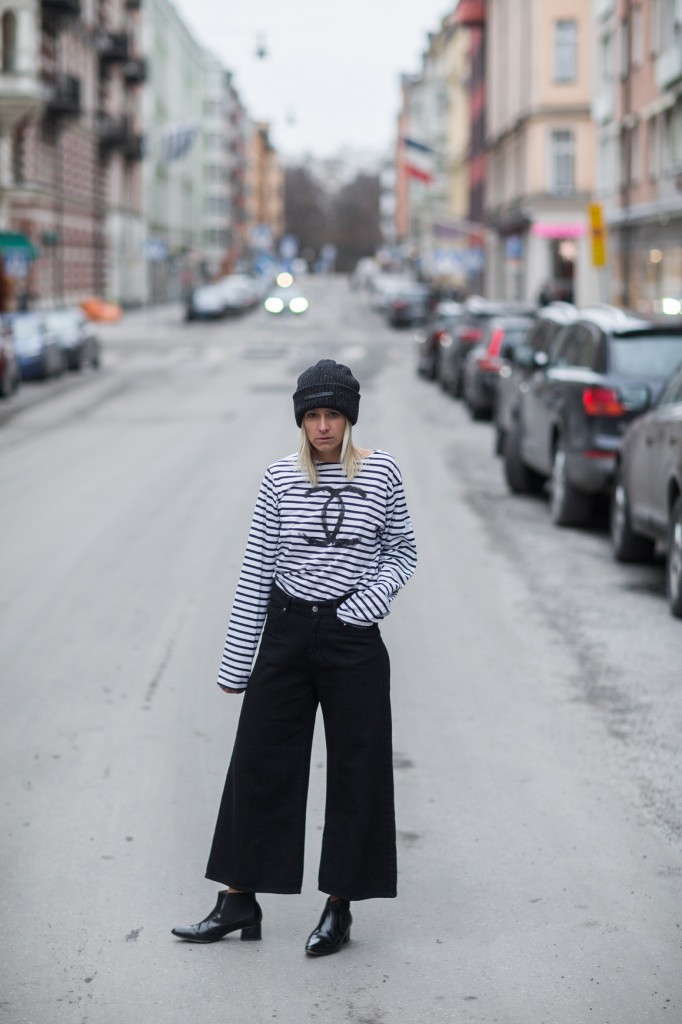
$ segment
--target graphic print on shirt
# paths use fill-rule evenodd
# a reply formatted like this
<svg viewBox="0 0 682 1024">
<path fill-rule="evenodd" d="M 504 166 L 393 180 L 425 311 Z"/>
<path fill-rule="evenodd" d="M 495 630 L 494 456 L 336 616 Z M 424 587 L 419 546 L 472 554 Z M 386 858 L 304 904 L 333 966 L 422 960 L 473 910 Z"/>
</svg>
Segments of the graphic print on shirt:
<svg viewBox="0 0 682 1024">
<path fill-rule="evenodd" d="M 320 485 L 310 488 L 305 494 L 306 498 L 316 494 L 324 492 L 330 494 L 321 509 L 322 527 L 325 535 L 324 539 L 303 535 L 308 545 L 323 547 L 353 547 L 361 542 L 361 537 L 339 537 L 345 516 L 345 508 L 342 496 L 344 492 L 352 492 L 366 499 L 367 495 L 363 489 L 353 484 L 347 484 L 339 487 L 334 487 L 330 485 Z"/>
</svg>

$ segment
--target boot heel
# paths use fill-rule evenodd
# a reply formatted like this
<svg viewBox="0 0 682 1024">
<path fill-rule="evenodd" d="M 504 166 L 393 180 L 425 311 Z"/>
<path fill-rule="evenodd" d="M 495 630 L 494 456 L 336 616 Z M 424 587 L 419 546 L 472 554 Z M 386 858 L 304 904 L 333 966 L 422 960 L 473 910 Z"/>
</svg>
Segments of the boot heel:
<svg viewBox="0 0 682 1024">
<path fill-rule="evenodd" d="M 241 932 L 241 941 L 257 941 L 261 940 L 261 924 L 259 921 L 257 924 L 243 928 Z"/>
</svg>

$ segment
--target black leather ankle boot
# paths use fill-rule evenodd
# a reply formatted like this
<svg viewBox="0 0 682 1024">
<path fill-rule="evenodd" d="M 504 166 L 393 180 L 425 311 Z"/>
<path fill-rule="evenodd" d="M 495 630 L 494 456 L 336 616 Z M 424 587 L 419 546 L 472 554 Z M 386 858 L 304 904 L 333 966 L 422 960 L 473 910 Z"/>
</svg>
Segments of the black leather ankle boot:
<svg viewBox="0 0 682 1024">
<path fill-rule="evenodd" d="M 330 955 L 337 952 L 341 946 L 349 941 L 352 919 L 349 902 L 341 899 L 333 900 L 330 896 L 327 901 L 318 926 L 310 935 L 306 944 L 306 953 L 316 956 Z"/>
<path fill-rule="evenodd" d="M 259 940 L 261 936 L 262 911 L 253 893 L 230 893 L 225 889 L 219 893 L 215 908 L 206 918 L 197 924 L 173 928 L 171 933 L 184 940 L 207 943 L 216 941 L 241 928 L 241 940 Z"/>
</svg>

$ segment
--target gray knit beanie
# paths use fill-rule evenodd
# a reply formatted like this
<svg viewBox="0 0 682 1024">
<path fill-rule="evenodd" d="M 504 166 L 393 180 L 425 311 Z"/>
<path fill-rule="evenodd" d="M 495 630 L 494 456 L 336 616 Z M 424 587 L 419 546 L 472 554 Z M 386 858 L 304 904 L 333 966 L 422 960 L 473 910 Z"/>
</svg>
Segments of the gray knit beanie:
<svg viewBox="0 0 682 1024">
<path fill-rule="evenodd" d="M 360 386 L 348 367 L 329 359 L 323 359 L 307 369 L 298 377 L 296 390 L 293 396 L 296 425 L 301 426 L 305 411 L 316 408 L 330 408 L 341 412 L 353 425 L 357 422 L 360 397 Z"/>
</svg>

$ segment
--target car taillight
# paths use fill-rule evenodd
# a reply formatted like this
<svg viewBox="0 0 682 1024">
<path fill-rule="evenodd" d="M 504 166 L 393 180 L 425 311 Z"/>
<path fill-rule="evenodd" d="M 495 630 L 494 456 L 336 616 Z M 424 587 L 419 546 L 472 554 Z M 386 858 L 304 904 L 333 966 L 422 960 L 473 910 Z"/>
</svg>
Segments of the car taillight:
<svg viewBox="0 0 682 1024">
<path fill-rule="evenodd" d="M 477 364 L 482 371 L 494 373 L 498 373 L 503 361 L 499 358 L 499 353 L 504 336 L 504 329 L 498 328 L 493 331 L 485 353 L 480 356 L 477 360 Z"/>
<path fill-rule="evenodd" d="M 473 344 L 479 341 L 482 333 L 479 329 L 466 327 L 463 327 L 458 330 L 458 340 L 467 344 Z"/>
<path fill-rule="evenodd" d="M 597 387 L 585 388 L 582 395 L 584 410 L 588 416 L 614 417 L 624 415 L 626 411 L 616 390 Z"/>
<path fill-rule="evenodd" d="M 485 372 L 498 373 L 502 364 L 500 359 L 496 356 L 491 356 L 486 354 L 478 358 L 477 362 L 480 369 Z"/>
<path fill-rule="evenodd" d="M 405 300 L 401 299 L 397 299 L 394 303 L 394 308 L 398 309 L 402 309 L 406 307 L 407 306 L 407 302 Z"/>
</svg>

